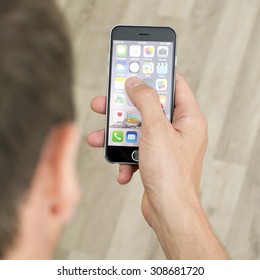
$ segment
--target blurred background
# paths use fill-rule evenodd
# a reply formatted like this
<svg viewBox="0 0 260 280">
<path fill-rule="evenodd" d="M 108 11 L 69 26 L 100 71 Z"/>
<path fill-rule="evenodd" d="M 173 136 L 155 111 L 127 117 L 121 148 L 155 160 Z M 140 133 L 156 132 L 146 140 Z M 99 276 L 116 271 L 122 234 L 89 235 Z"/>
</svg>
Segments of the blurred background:
<svg viewBox="0 0 260 280">
<path fill-rule="evenodd" d="M 201 195 L 203 206 L 215 231 L 233 259 L 260 259 L 260 79 L 260 0 L 254 0 L 141 0 L 57 0 L 67 19 L 70 26 L 75 55 L 75 98 L 78 114 L 78 122 L 85 136 L 91 130 L 104 127 L 105 118 L 91 112 L 89 105 L 91 99 L 98 95 L 106 95 L 108 42 L 110 30 L 115 24 L 151 25 L 171 26 L 178 32 L 177 44 L 178 66 L 177 71 L 186 76 L 209 123 L 209 144 L 204 166 L 201 189 Z M 60 259 L 165 259 L 154 233 L 145 222 L 140 209 L 143 189 L 138 172 L 128 186 L 120 186 L 117 181 L 118 166 L 107 163 L 104 159 L 102 149 L 95 149 L 88 147 L 83 137 L 79 155 L 78 165 L 82 192 L 82 198 L 74 219 L 65 230 L 57 251 L 55 258 Z"/>
</svg>

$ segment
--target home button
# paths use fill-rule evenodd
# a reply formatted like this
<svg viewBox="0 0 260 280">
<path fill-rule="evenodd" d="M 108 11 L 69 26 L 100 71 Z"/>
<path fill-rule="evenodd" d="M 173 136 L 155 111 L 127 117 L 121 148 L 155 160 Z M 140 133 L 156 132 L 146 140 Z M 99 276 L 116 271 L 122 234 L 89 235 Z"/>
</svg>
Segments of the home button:
<svg viewBox="0 0 260 280">
<path fill-rule="evenodd" d="M 140 161 L 139 160 L 139 152 L 140 151 L 136 150 L 134 151 L 133 151 L 132 155 L 132 159 L 136 162 Z"/>
</svg>

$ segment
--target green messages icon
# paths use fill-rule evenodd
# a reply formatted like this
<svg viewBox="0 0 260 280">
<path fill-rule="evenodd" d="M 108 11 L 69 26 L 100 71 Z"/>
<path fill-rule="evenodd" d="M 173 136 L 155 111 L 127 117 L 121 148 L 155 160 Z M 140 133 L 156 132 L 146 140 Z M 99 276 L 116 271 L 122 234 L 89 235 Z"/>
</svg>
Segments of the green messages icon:
<svg viewBox="0 0 260 280">
<path fill-rule="evenodd" d="M 116 56 L 121 57 L 126 57 L 127 55 L 127 46 L 125 45 L 117 45 L 116 48 Z"/>
</svg>

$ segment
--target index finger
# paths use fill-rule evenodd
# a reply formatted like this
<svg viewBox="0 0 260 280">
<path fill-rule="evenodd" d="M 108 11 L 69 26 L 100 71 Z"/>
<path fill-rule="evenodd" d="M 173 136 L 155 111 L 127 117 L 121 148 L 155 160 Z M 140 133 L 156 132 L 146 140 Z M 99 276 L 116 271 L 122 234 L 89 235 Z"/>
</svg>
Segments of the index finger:
<svg viewBox="0 0 260 280">
<path fill-rule="evenodd" d="M 97 113 L 102 114 L 106 114 L 106 96 L 98 96 L 93 98 L 90 104 L 92 110 Z"/>
</svg>

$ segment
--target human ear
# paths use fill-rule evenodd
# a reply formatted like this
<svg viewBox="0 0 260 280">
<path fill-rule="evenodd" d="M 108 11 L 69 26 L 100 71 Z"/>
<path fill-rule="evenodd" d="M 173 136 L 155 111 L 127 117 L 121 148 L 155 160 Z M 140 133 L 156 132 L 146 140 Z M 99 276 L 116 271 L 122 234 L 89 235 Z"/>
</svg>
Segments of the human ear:
<svg viewBox="0 0 260 280">
<path fill-rule="evenodd" d="M 47 210 L 51 218 L 62 224 L 64 224 L 68 222 L 73 214 L 79 198 L 79 189 L 76 171 L 76 158 L 79 141 L 79 132 L 76 126 L 71 123 L 67 123 L 54 128 L 48 135 L 43 147 L 40 159 L 39 165 L 42 166 L 42 173 L 39 171 L 38 178 L 44 186 L 43 187 L 43 193 L 44 199 L 48 205 Z"/>
</svg>

